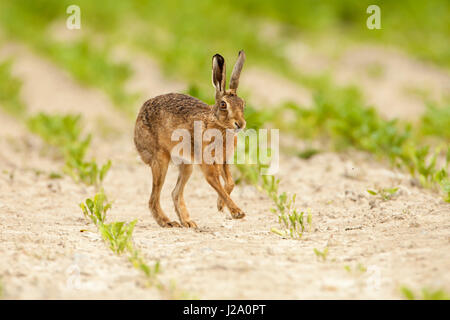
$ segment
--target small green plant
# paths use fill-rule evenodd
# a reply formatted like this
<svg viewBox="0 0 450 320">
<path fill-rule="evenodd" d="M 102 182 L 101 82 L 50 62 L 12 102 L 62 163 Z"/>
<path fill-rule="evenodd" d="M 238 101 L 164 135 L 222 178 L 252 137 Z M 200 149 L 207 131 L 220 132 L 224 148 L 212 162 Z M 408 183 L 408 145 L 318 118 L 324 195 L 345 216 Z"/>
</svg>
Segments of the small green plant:
<svg viewBox="0 0 450 320">
<path fill-rule="evenodd" d="M 411 289 L 405 286 L 404 286 L 399 289 L 404 297 L 409 300 L 450 300 L 450 296 L 447 292 L 442 289 L 432 290 L 433 289 L 423 288 L 420 293 L 416 293 Z"/>
<path fill-rule="evenodd" d="M 55 172 L 52 172 L 47 176 L 51 179 L 61 179 L 62 177 L 63 176 L 59 173 Z"/>
<path fill-rule="evenodd" d="M 367 192 L 372 195 L 377 196 L 379 196 L 383 201 L 387 201 L 392 199 L 394 197 L 398 190 L 398 188 L 381 188 L 383 189 L 373 190 L 368 189 Z"/>
<path fill-rule="evenodd" d="M 362 263 L 358 263 L 354 269 L 349 265 L 345 265 L 344 268 L 347 272 L 352 273 L 354 271 L 358 273 L 364 273 L 368 270 L 367 269 Z"/>
<path fill-rule="evenodd" d="M 22 85 L 21 81 L 12 75 L 11 72 L 12 61 L 6 61 L 0 62 L 0 106 L 8 113 L 14 116 L 19 117 L 23 116 L 26 110 L 25 104 L 21 101 L 20 95 L 21 85 Z"/>
<path fill-rule="evenodd" d="M 99 230 L 103 238 L 107 242 L 108 242 L 112 251 L 119 255 L 123 253 L 125 249 L 126 250 L 133 250 L 132 237 L 133 229 L 138 220 L 134 220 L 130 223 L 120 222 L 114 222 L 107 224 L 99 224 Z"/>
<path fill-rule="evenodd" d="M 423 135 L 438 136 L 436 137 L 444 138 L 447 142 L 450 141 L 450 97 L 447 97 L 444 106 L 439 106 L 435 103 L 430 102 L 427 104 L 428 108 L 421 118 L 421 123 L 420 130 Z"/>
<path fill-rule="evenodd" d="M 147 279 L 148 280 L 152 282 L 154 281 L 156 276 L 160 273 L 160 265 L 159 261 L 156 262 L 153 267 L 150 267 L 144 260 L 141 255 L 139 251 L 133 248 L 130 252 L 129 260 L 133 265 L 136 269 L 141 270 L 145 275 Z"/>
<path fill-rule="evenodd" d="M 95 195 L 93 199 L 86 199 L 85 203 L 81 203 L 80 206 L 85 217 L 90 219 L 96 226 L 104 224 L 108 210 L 110 210 L 112 206 L 108 201 L 102 189 L 100 192 Z"/>
<path fill-rule="evenodd" d="M 118 255 L 126 253 L 128 254 L 128 259 L 136 269 L 140 270 L 144 273 L 149 285 L 153 283 L 157 274 L 160 272 L 160 265 L 157 261 L 153 267 L 149 266 L 142 257 L 140 251 L 134 247 L 132 236 L 137 220 L 134 220 L 128 223 L 120 221 L 118 222 L 105 223 L 107 214 L 112 206 L 104 193 L 103 188 L 91 199 L 90 197 L 84 201 L 86 202 L 79 204 L 84 216 L 89 219 L 95 224 L 103 239 L 109 246 L 112 251 Z"/>
<path fill-rule="evenodd" d="M 275 198 L 275 203 L 276 207 L 272 208 L 271 211 L 276 214 L 278 214 L 279 224 L 283 227 L 283 231 L 279 230 L 275 228 L 272 228 L 271 231 L 281 236 L 290 236 L 291 238 L 298 239 L 302 238 L 304 232 L 308 227 L 308 231 L 312 230 L 311 229 L 312 221 L 312 216 L 308 208 L 307 218 L 302 210 L 300 213 L 295 207 L 296 193 L 292 197 L 288 197 L 284 191 L 282 194 Z"/>
<path fill-rule="evenodd" d="M 111 160 L 100 166 L 94 160 L 86 161 L 85 156 L 91 141 L 91 136 L 81 137 L 82 128 L 80 122 L 82 118 L 78 115 L 52 115 L 40 113 L 35 116 L 29 118 L 27 122 L 30 131 L 38 135 L 48 144 L 56 148 L 65 161 L 64 171 L 76 181 L 80 181 L 89 185 L 100 186 L 111 166 Z"/>
<path fill-rule="evenodd" d="M 362 263 L 358 263 L 357 268 L 358 271 L 364 273 L 368 270 L 367 269 Z"/>
<path fill-rule="evenodd" d="M 94 185 L 98 186 L 101 185 L 104 179 L 112 164 L 111 160 L 109 160 L 99 168 L 98 164 L 93 160 L 87 162 L 77 159 L 71 158 L 66 164 L 66 172 L 76 181 L 81 181 L 89 185 Z"/>
<path fill-rule="evenodd" d="M 320 150 L 312 148 L 307 148 L 303 150 L 297 153 L 299 154 L 296 155 L 302 159 L 309 159 L 316 155 L 317 154 L 321 152 Z"/>
<path fill-rule="evenodd" d="M 83 156 L 90 142 L 90 136 L 89 136 L 81 140 L 81 133 L 82 131 L 80 122 L 81 120 L 81 115 L 66 115 L 39 113 L 34 116 L 30 117 L 27 121 L 28 128 L 34 133 L 37 134 L 48 144 L 62 149 L 67 148 L 67 152 L 74 149 L 81 155 Z"/>
<path fill-rule="evenodd" d="M 329 251 L 328 252 L 328 247 L 326 247 L 321 251 L 316 248 L 314 248 L 314 252 L 316 256 L 319 260 L 323 262 L 326 261 Z"/>
<path fill-rule="evenodd" d="M 441 181 L 441 183 L 442 189 L 445 195 L 444 199 L 445 201 L 450 203 L 450 180 L 447 178 L 446 178 Z"/>
</svg>

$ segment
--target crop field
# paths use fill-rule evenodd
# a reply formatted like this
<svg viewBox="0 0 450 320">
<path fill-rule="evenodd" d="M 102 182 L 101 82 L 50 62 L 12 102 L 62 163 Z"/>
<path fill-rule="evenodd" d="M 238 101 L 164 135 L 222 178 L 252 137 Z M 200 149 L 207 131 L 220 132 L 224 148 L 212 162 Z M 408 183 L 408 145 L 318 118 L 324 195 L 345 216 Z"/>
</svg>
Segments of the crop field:
<svg viewBox="0 0 450 320">
<path fill-rule="evenodd" d="M 0 299 L 450 299 L 450 1 L 426 1 L 344 1 L 234 0 L 226 2 L 208 1 L 2 0 L 0 4 Z M 226 58 L 229 77 L 238 53 L 243 48 L 246 56 L 238 93 L 245 101 L 246 129 L 279 129 L 279 169 L 272 175 L 260 175 L 267 163 L 249 161 L 231 166 L 235 187 L 231 197 L 246 214 L 244 219 L 233 219 L 228 211 L 217 211 L 217 193 L 207 182 L 196 166 L 183 195 L 196 228 L 161 228 L 151 215 L 148 202 L 152 188 L 152 171 L 140 158 L 133 141 L 136 118 L 142 103 L 155 96 L 172 92 L 185 93 L 214 105 L 214 88 L 211 83 L 211 58 L 218 52 Z M 170 164 L 161 195 L 161 206 L 172 221 L 176 218 L 171 193 L 177 182 L 178 169 Z M 379 6 L 381 27 L 369 29 L 370 5 Z M 251 151 L 244 147 L 248 160 Z"/>
</svg>

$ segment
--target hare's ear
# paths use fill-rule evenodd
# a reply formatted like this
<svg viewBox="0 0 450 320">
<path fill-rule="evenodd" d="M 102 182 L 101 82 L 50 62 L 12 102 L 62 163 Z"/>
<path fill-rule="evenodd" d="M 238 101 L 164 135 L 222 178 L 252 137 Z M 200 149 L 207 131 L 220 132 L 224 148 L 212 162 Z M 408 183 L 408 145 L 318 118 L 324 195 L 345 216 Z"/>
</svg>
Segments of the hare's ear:
<svg viewBox="0 0 450 320">
<path fill-rule="evenodd" d="M 230 91 L 235 94 L 237 90 L 239 83 L 240 74 L 245 60 L 245 54 L 243 50 L 241 50 L 240 52 L 239 50 L 238 58 L 232 72 L 230 82 Z"/>
<path fill-rule="evenodd" d="M 216 97 L 217 97 L 224 94 L 226 89 L 225 90 L 226 80 L 226 70 L 225 61 L 223 57 L 219 54 L 215 54 L 213 57 L 212 62 L 212 80 L 213 84 L 216 89 Z"/>
</svg>

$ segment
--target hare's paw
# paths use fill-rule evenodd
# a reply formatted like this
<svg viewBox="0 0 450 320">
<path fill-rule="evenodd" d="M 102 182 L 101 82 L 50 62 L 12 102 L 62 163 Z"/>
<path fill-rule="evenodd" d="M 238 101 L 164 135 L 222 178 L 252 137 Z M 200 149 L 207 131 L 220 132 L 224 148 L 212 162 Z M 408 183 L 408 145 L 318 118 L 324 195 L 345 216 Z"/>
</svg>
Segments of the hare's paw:
<svg viewBox="0 0 450 320">
<path fill-rule="evenodd" d="M 190 228 L 198 228 L 197 224 L 194 221 L 190 220 L 185 220 L 187 221 L 182 221 L 182 225 L 185 227 Z"/>
<path fill-rule="evenodd" d="M 219 212 L 223 212 L 224 208 L 224 201 L 219 197 L 217 201 L 217 208 Z"/>
<path fill-rule="evenodd" d="M 245 213 L 240 209 L 238 208 L 237 208 L 230 210 L 231 212 L 232 218 L 235 219 L 241 219 L 245 217 Z"/>
<path fill-rule="evenodd" d="M 181 227 L 181 225 L 176 221 L 165 221 L 167 222 L 162 222 L 161 225 L 163 227 L 170 228 L 177 227 Z"/>
</svg>

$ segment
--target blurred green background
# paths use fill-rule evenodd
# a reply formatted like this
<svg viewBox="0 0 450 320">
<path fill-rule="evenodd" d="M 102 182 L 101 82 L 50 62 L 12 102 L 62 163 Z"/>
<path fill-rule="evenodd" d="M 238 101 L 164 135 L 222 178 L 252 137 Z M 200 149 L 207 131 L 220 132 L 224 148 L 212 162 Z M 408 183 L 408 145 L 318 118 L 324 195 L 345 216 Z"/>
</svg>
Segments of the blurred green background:
<svg viewBox="0 0 450 320">
<path fill-rule="evenodd" d="M 128 1 L 82 0 L 3 0 L 0 5 L 0 26 L 5 38 L 24 42 L 39 52 L 48 56 L 72 73 L 78 80 L 105 89 L 119 105 L 128 99 L 119 89 L 130 73 L 126 65 L 114 65 L 108 58 L 108 49 L 119 44 L 132 46 L 147 53 L 157 59 L 169 74 L 200 85 L 209 80 L 210 57 L 217 52 L 234 57 L 238 49 L 245 48 L 253 63 L 264 65 L 280 72 L 289 72 L 290 68 L 282 53 L 282 49 L 290 40 L 299 38 L 308 43 L 325 46 L 330 51 L 340 50 L 348 44 L 354 42 L 387 44 L 399 48 L 420 59 L 432 62 L 444 68 L 450 67 L 450 2 L 445 0 L 422 1 L 418 0 L 395 1 L 355 0 L 331 1 L 250 0 L 212 1 L 183 1 L 177 0 L 155 1 L 133 0 Z M 67 5 L 75 4 L 81 7 L 82 37 L 70 42 L 57 41 L 52 34 L 53 26 L 57 23 L 65 24 Z M 381 11 L 381 30 L 370 30 L 366 27 L 367 7 L 372 4 L 380 5 Z M 270 24 L 278 26 L 276 37 L 265 38 L 263 26 Z"/>
</svg>

